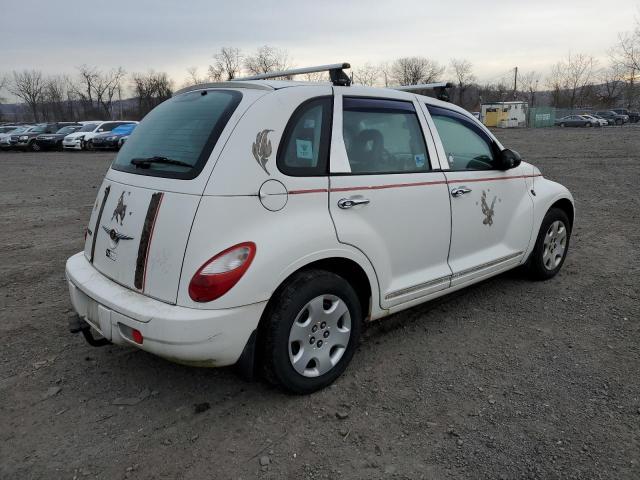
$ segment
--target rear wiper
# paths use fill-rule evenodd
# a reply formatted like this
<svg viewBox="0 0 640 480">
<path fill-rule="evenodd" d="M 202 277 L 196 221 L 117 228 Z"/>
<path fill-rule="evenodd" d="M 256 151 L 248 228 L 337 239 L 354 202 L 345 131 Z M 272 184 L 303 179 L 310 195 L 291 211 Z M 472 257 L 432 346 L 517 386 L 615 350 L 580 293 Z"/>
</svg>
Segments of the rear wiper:
<svg viewBox="0 0 640 480">
<path fill-rule="evenodd" d="M 161 156 L 152 156 L 154 157 L 142 158 L 135 158 L 130 161 L 131 164 L 139 168 L 148 168 L 152 164 L 162 164 L 182 166 L 185 167 L 192 168 L 194 167 L 190 164 L 182 161 L 176 160 Z"/>
</svg>

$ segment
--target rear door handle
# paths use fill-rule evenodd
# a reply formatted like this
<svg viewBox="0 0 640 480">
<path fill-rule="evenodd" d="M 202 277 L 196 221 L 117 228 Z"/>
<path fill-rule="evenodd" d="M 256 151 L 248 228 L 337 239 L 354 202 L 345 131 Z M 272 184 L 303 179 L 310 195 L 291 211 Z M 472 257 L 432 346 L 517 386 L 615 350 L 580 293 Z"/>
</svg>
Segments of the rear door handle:
<svg viewBox="0 0 640 480">
<path fill-rule="evenodd" d="M 459 197 L 472 191 L 471 189 L 465 186 L 461 186 L 463 187 L 457 187 L 452 189 L 451 192 L 451 196 L 455 197 Z"/>
<path fill-rule="evenodd" d="M 358 205 L 365 205 L 370 203 L 370 200 L 365 198 L 343 198 L 338 201 L 338 207 L 342 209 L 348 209 Z"/>
</svg>

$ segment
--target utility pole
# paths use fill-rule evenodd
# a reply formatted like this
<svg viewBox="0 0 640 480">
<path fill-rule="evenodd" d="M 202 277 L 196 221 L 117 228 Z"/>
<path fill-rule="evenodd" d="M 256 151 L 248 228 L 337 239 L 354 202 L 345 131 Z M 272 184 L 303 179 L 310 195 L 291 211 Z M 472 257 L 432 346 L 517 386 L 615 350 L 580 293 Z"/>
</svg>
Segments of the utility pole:
<svg viewBox="0 0 640 480">
<path fill-rule="evenodd" d="M 516 99 L 517 93 L 517 82 L 518 68 L 517 65 L 514 69 L 514 86 L 513 95 L 514 99 Z"/>
</svg>

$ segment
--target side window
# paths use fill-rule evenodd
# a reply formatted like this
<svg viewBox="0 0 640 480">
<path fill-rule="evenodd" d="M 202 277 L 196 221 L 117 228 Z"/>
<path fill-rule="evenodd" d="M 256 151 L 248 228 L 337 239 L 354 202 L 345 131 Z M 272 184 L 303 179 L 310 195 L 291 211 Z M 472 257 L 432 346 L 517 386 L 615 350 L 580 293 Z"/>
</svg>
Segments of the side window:
<svg viewBox="0 0 640 480">
<path fill-rule="evenodd" d="M 425 172 L 430 170 L 429 158 L 423 134 L 413 103 L 393 100 L 345 97 L 343 101 L 343 136 L 352 174 Z"/>
<path fill-rule="evenodd" d="M 332 98 L 328 96 L 315 98 L 305 102 L 297 108 L 286 126 L 277 156 L 277 167 L 283 174 L 294 176 L 320 176 L 327 175 L 327 170 L 331 126 Z"/>
<path fill-rule="evenodd" d="M 110 122 L 102 125 L 101 128 L 104 132 L 112 131 L 117 125 L 117 122 Z"/>
<path fill-rule="evenodd" d="M 493 142 L 479 127 L 462 115 L 450 110 L 429 106 L 427 107 L 432 117 L 443 146 L 451 170 L 484 170 L 496 168 Z"/>
</svg>

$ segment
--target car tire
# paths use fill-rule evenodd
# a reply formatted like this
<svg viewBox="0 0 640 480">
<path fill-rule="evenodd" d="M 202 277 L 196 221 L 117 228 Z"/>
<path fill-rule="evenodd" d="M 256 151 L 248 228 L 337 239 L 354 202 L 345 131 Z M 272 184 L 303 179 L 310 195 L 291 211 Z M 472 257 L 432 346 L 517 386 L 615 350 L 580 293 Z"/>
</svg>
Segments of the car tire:
<svg viewBox="0 0 640 480">
<path fill-rule="evenodd" d="M 565 123 L 560 123 L 559 126 L 563 128 L 565 127 Z"/>
<path fill-rule="evenodd" d="M 308 394 L 328 386 L 342 374 L 352 358 L 359 341 L 362 319 L 361 306 L 355 291 L 345 279 L 331 272 L 320 270 L 306 270 L 297 273 L 282 287 L 277 290 L 265 314 L 259 334 L 265 379 L 292 393 L 299 394 Z"/>
<path fill-rule="evenodd" d="M 544 217 L 540 227 L 534 248 L 527 262 L 527 269 L 531 278 L 535 280 L 547 280 L 555 276 L 561 268 L 565 260 L 569 247 L 571 232 L 571 226 L 568 216 L 563 210 L 556 208 L 551 208 Z"/>
<path fill-rule="evenodd" d="M 37 152 L 41 150 L 40 144 L 39 146 L 37 143 L 38 142 L 33 141 L 29 144 L 28 148 L 33 152 Z"/>
<path fill-rule="evenodd" d="M 623 123 L 623 121 L 619 119 L 616 119 L 615 122 L 616 125 L 622 125 Z"/>
<path fill-rule="evenodd" d="M 585 125 L 585 127 L 591 127 L 593 126 L 591 122 L 587 122 Z"/>
</svg>

